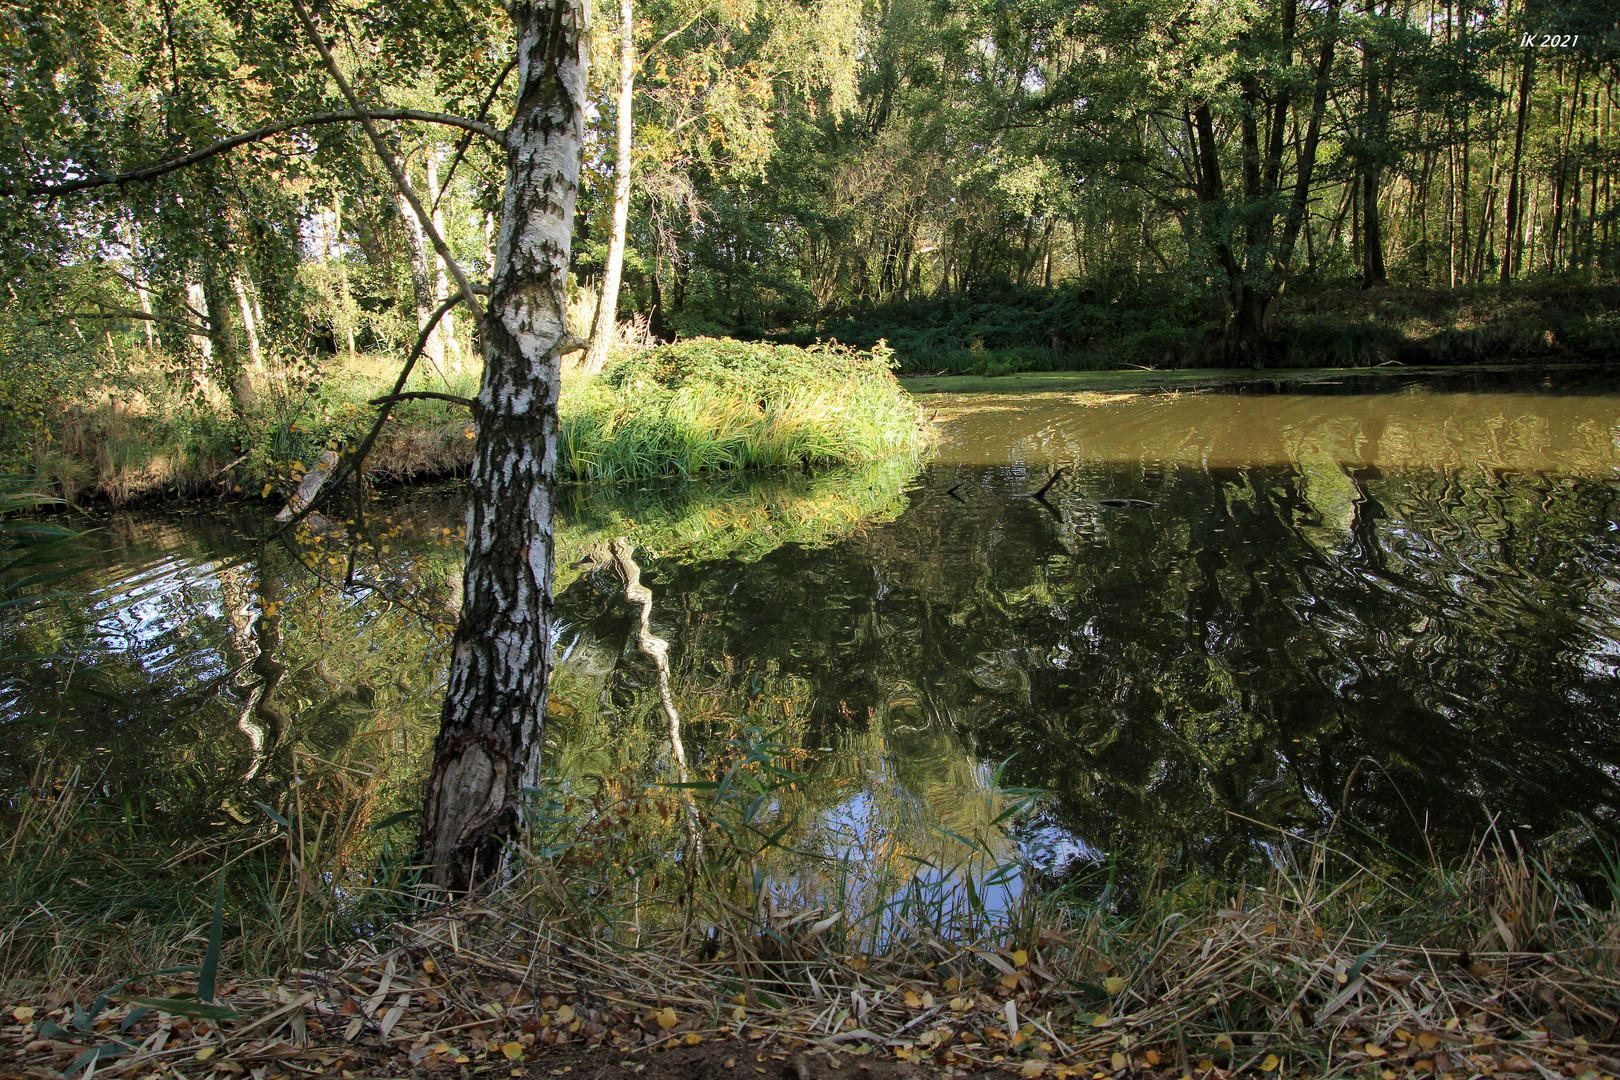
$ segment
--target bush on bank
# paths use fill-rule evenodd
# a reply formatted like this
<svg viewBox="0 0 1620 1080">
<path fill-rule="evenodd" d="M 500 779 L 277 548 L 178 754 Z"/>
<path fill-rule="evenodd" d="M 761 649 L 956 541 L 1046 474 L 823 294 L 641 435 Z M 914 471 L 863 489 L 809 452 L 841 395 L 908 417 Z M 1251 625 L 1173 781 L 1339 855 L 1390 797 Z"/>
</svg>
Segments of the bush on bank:
<svg viewBox="0 0 1620 1080">
<path fill-rule="evenodd" d="M 562 400 L 558 475 L 567 480 L 608 481 L 754 468 L 859 464 L 923 449 L 929 436 L 922 410 L 899 385 L 891 371 L 890 352 L 880 340 L 867 353 L 830 343 L 802 347 L 701 337 L 640 352 L 616 362 L 596 380 L 567 386 Z"/>
</svg>

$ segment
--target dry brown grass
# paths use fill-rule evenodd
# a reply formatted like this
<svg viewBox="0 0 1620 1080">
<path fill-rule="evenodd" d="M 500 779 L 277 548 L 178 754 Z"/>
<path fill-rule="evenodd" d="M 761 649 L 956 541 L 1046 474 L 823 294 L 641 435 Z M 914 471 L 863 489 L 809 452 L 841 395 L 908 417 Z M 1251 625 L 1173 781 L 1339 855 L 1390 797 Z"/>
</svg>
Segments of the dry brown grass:
<svg viewBox="0 0 1620 1080">
<path fill-rule="evenodd" d="M 965 942 L 922 931 L 890 935 L 887 947 L 853 953 L 824 911 L 782 912 L 764 895 L 750 903 L 698 904 L 729 919 L 724 927 L 674 919 L 630 948 L 606 926 L 580 927 L 580 905 L 557 909 L 570 887 L 550 866 L 530 865 L 501 893 L 386 926 L 346 950 L 311 953 L 277 979 L 228 983 L 219 999 L 235 1012 L 217 1021 L 183 1016 L 188 1004 L 140 1019 L 122 1036 L 136 1051 L 102 1064 L 97 1073 L 145 1077 L 168 1063 L 197 1076 L 304 1074 L 343 1067 L 392 1069 L 515 1064 L 557 1046 L 598 1046 L 622 1056 L 722 1038 L 787 1050 L 896 1057 L 942 1069 L 1005 1068 L 1029 1076 L 1164 1075 L 1597 1076 L 1620 1071 L 1613 1054 L 1620 1023 L 1620 914 L 1581 904 L 1524 853 L 1484 848 L 1463 866 L 1394 882 L 1364 868 L 1331 877 L 1342 858 L 1313 846 L 1260 886 L 1233 890 L 1195 881 L 1159 891 L 1126 915 L 1108 905 L 1025 895 L 988 936 Z M 40 1037 L 41 1019 L 71 1028 L 72 993 L 14 983 L 0 1035 L 30 1064 L 57 1068 L 113 1034 Z M 138 987 L 146 998 L 190 987 L 188 979 L 146 977 Z M 113 1002 L 99 1019 L 117 1022 L 134 1006 Z M 20 1005 L 33 1009 L 31 1029 L 13 1019 Z"/>
</svg>

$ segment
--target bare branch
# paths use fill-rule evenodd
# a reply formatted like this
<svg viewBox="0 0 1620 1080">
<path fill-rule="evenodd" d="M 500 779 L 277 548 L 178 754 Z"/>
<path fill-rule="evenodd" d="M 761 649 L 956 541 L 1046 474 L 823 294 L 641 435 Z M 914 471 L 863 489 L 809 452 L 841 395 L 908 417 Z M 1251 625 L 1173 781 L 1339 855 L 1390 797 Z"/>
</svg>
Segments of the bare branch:
<svg viewBox="0 0 1620 1080">
<path fill-rule="evenodd" d="M 286 131 L 363 120 L 357 111 L 343 110 L 302 116 L 262 126 L 226 138 L 187 154 L 146 165 L 120 174 L 87 177 L 51 184 L 23 183 L 0 189 L 0 193 L 15 197 L 38 197 L 55 196 L 88 189 L 148 181 L 249 143 L 263 140 Z M 504 144 L 501 133 L 489 124 L 450 114 L 408 109 L 373 110 L 369 115 L 378 119 L 420 121 L 461 128 Z"/>
<path fill-rule="evenodd" d="M 369 404 L 376 406 L 395 403 L 406 400 L 423 399 L 441 400 L 464 407 L 476 412 L 478 408 L 477 402 L 472 399 L 445 393 L 429 391 L 409 391 L 389 395 L 370 400 Z"/>
<path fill-rule="evenodd" d="M 352 86 L 323 40 L 319 30 L 302 0 L 292 0 L 292 4 L 306 32 L 371 141 L 379 157 L 389 171 L 399 192 L 408 202 L 441 259 L 457 282 L 462 296 L 477 322 L 482 322 L 483 311 L 476 298 L 473 287 L 435 226 L 431 215 L 422 204 L 401 167 L 374 124 L 372 113 L 362 106 Z"/>
<path fill-rule="evenodd" d="M 401 395 L 417 360 L 422 356 L 427 343 L 438 323 L 451 308 L 464 301 L 464 295 L 458 294 L 445 299 L 421 328 L 417 340 L 405 361 L 390 394 L 381 399 L 382 404 L 371 428 L 354 453 L 345 456 L 340 466 L 297 512 L 266 539 L 273 539 L 294 526 L 305 518 L 350 476 L 358 472 L 390 416 L 393 406 Z"/>
<path fill-rule="evenodd" d="M 471 141 L 471 133 L 462 136 L 439 192 L 432 193 L 434 200 L 433 210 L 436 211 L 444 193 L 448 190 L 457 168 L 463 159 Z M 477 116 L 479 122 L 484 122 L 492 105 L 506 78 L 517 67 L 517 59 L 515 55 L 503 68 L 490 88 Z"/>
</svg>

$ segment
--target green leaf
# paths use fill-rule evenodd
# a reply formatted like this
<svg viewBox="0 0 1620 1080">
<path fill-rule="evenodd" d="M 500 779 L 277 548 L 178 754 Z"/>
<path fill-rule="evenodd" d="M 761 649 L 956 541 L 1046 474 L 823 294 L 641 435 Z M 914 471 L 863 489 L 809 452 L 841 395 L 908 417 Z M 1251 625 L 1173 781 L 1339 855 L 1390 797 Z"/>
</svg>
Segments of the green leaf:
<svg viewBox="0 0 1620 1080">
<path fill-rule="evenodd" d="M 207 948 L 199 974 L 197 996 L 204 1004 L 213 1002 L 223 931 L 223 910 L 228 860 L 222 857 L 219 873 L 219 880 Z"/>
<path fill-rule="evenodd" d="M 200 1002 L 188 995 L 169 998 L 155 998 L 132 996 L 120 996 L 114 1000 L 152 1010 L 196 1019 L 225 1020 L 242 1016 L 241 1012 L 226 1006 Z"/>
<path fill-rule="evenodd" d="M 390 815 L 379 822 L 370 826 L 369 831 L 381 831 L 414 817 L 418 814 L 418 810 L 403 810 Z"/>
</svg>

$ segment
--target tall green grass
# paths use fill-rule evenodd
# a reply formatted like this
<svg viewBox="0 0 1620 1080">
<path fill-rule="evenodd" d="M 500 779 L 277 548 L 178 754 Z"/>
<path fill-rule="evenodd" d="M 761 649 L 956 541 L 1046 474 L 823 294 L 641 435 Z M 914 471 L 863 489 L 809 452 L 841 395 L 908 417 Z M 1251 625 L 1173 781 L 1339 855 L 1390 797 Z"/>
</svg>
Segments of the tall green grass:
<svg viewBox="0 0 1620 1080">
<path fill-rule="evenodd" d="M 697 339 L 659 347 L 621 360 L 595 381 L 567 387 L 561 406 L 558 462 L 560 475 L 567 480 L 610 481 L 746 469 L 861 464 L 900 454 L 916 454 L 926 447 L 929 433 L 921 410 L 899 386 L 891 372 L 886 348 L 861 354 L 835 345 L 803 348 L 715 339 Z"/>
</svg>

